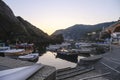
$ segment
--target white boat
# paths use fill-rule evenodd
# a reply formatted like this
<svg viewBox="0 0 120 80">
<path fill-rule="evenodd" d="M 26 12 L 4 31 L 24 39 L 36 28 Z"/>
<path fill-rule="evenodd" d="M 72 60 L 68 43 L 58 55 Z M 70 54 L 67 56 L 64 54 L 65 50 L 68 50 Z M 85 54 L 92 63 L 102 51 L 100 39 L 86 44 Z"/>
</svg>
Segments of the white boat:
<svg viewBox="0 0 120 80">
<path fill-rule="evenodd" d="M 61 45 L 55 44 L 57 45 L 50 45 L 47 47 L 46 48 L 47 50 L 52 51 L 56 51 L 61 48 Z"/>
<path fill-rule="evenodd" d="M 114 44 L 119 44 L 120 46 L 120 32 L 115 32 L 111 34 L 111 40 L 113 41 L 110 41 Z"/>
<path fill-rule="evenodd" d="M 29 61 L 36 62 L 37 61 L 39 57 L 39 53 L 33 53 L 29 54 L 17 57 L 21 60 Z"/>
<path fill-rule="evenodd" d="M 9 49 L 5 50 L 1 50 L 0 53 L 0 54 L 4 54 L 4 56 L 14 56 L 12 55 L 16 56 L 14 55 L 19 55 L 23 54 L 25 50 L 23 49 Z"/>
<path fill-rule="evenodd" d="M 79 42 L 80 43 L 75 43 L 76 49 L 72 49 L 71 51 L 78 53 L 90 53 L 92 49 L 91 46 L 92 48 L 92 44 L 91 43 L 87 43 Z"/>
<path fill-rule="evenodd" d="M 0 52 L 4 51 L 2 50 L 7 50 L 11 48 L 7 46 L 5 47 L 0 47 Z"/>
<path fill-rule="evenodd" d="M 52 51 L 57 51 L 59 49 L 63 48 L 67 48 L 71 46 L 71 44 L 66 42 L 65 42 L 61 44 L 52 45 L 48 45 L 50 46 L 46 47 L 47 50 Z"/>
<path fill-rule="evenodd" d="M 10 47 L 8 46 L 1 46 L 0 49 L 0 56 L 4 56 L 3 57 L 5 56 L 18 55 L 22 54 L 25 50 L 23 49 L 10 49 Z"/>
<path fill-rule="evenodd" d="M 9 50 L 5 50 L 4 53 L 19 53 L 25 51 L 24 49 L 7 49 Z"/>
<path fill-rule="evenodd" d="M 63 49 L 65 48 L 59 50 L 58 49 L 57 54 L 67 56 L 77 56 L 79 54 L 75 53 L 73 53 L 68 49 Z"/>
<path fill-rule="evenodd" d="M 69 55 L 70 54 L 68 50 L 66 49 L 61 49 L 57 51 L 58 54 L 62 54 Z"/>
<path fill-rule="evenodd" d="M 92 44 L 88 43 L 78 42 L 80 43 L 75 43 L 76 48 L 86 47 L 90 47 L 91 45 Z"/>
</svg>

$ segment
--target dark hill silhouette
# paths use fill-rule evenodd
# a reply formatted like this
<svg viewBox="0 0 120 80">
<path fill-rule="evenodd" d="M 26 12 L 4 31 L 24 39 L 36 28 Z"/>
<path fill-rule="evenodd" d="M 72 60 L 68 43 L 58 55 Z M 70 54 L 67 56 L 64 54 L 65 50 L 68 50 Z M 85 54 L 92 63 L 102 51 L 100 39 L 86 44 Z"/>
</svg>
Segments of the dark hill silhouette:
<svg viewBox="0 0 120 80">
<path fill-rule="evenodd" d="M 62 34 L 64 38 L 65 39 L 69 39 L 78 40 L 83 38 L 86 37 L 87 33 L 96 32 L 97 32 L 101 31 L 103 27 L 106 28 L 115 23 L 116 22 L 104 22 L 106 23 L 102 23 L 93 25 L 91 25 L 77 24 L 65 29 L 58 30 L 53 33 L 52 36 L 55 35 L 57 35 Z"/>
<path fill-rule="evenodd" d="M 49 42 L 48 39 L 49 41 L 49 36 L 44 32 L 33 25 L 27 21 L 23 19 L 23 18 L 19 16 L 20 17 L 16 17 L 13 12 L 9 7 L 7 4 L 6 4 L 1 0 L 0 1 L 0 40 L 6 41 L 7 40 L 13 41 L 13 42 L 17 39 L 24 41 L 29 41 L 27 40 L 31 41 L 43 43 Z"/>
</svg>

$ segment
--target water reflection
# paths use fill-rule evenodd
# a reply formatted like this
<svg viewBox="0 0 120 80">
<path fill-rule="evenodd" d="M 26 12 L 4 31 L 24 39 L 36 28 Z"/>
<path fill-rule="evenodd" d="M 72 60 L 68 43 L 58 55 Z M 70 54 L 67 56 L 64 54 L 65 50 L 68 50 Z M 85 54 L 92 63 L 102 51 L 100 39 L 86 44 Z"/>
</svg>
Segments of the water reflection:
<svg viewBox="0 0 120 80">
<path fill-rule="evenodd" d="M 54 52 L 48 52 L 50 51 L 47 52 L 41 56 L 40 55 L 39 59 L 37 63 L 41 63 L 47 65 L 53 66 L 57 68 L 56 69 L 64 68 L 69 67 L 75 67 L 77 63 L 79 60 L 80 59 L 85 57 L 81 56 L 73 56 L 75 57 L 70 56 L 72 57 L 68 56 L 58 55 L 58 54 Z"/>
</svg>

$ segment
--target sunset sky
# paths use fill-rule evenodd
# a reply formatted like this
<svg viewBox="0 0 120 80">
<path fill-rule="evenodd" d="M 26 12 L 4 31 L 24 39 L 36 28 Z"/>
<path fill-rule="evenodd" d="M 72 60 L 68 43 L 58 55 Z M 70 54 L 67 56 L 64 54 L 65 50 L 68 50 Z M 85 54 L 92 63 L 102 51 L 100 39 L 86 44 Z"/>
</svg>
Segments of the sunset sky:
<svg viewBox="0 0 120 80">
<path fill-rule="evenodd" d="M 49 34 L 53 33 L 56 30 L 60 29 L 64 29 L 73 25 L 78 24 L 95 24 L 104 22 L 115 21 L 119 19 L 120 15 L 120 0 L 2 0 L 5 1 L 8 5 L 13 11 L 16 16 L 20 16 L 45 32 Z"/>
</svg>

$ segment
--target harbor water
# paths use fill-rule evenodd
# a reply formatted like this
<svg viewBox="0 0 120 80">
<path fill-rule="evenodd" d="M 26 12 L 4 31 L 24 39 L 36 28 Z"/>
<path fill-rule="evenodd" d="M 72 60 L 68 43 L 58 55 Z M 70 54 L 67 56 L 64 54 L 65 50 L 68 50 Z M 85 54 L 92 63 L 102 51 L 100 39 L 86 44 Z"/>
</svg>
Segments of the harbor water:
<svg viewBox="0 0 120 80">
<path fill-rule="evenodd" d="M 71 57 L 62 55 L 63 56 L 58 55 L 56 52 L 52 52 L 48 51 L 47 52 L 43 54 L 43 55 L 39 57 L 39 59 L 37 63 L 41 63 L 47 65 L 53 66 L 57 68 L 55 69 L 59 69 L 69 67 L 74 67 L 78 64 L 77 63 L 80 59 L 86 57 L 84 56 Z"/>
</svg>

